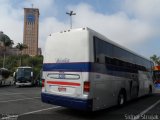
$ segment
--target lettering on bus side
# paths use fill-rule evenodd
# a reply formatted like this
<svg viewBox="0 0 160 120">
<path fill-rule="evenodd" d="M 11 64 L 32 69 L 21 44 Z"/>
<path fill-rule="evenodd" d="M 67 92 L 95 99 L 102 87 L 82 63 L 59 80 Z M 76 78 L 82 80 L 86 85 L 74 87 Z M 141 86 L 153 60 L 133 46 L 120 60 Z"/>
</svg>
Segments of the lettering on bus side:
<svg viewBox="0 0 160 120">
<path fill-rule="evenodd" d="M 56 61 L 56 63 L 69 63 L 70 61 L 70 59 L 66 58 L 57 58 Z"/>
</svg>

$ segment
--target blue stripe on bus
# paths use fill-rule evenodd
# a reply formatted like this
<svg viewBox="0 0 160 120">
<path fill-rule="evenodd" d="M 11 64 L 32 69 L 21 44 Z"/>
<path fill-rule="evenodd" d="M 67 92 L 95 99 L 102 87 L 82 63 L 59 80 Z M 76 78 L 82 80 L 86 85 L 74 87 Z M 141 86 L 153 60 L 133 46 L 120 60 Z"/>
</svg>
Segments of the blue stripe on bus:
<svg viewBox="0 0 160 120">
<path fill-rule="evenodd" d="M 41 99 L 44 103 L 55 104 L 53 105 L 58 105 L 71 108 L 83 110 L 92 110 L 92 102 L 94 102 L 90 99 L 82 100 L 83 99 L 73 98 L 64 96 L 52 95 L 54 94 L 41 93 Z"/>
<path fill-rule="evenodd" d="M 74 71 L 74 72 L 78 71 L 81 72 L 79 71 L 83 72 L 87 72 L 91 71 L 91 63 L 89 62 L 85 62 L 83 63 L 47 63 L 43 64 L 43 71 L 62 71 L 60 70 L 65 71 Z"/>
<path fill-rule="evenodd" d="M 106 64 L 93 63 L 89 62 L 85 62 L 83 63 L 47 63 L 43 64 L 43 71 L 54 71 L 71 72 L 94 72 L 104 74 L 116 76 L 121 77 L 132 78 L 132 74 L 137 74 L 138 72 L 139 71 L 131 68 L 127 68 L 122 66 L 118 66 Z"/>
<path fill-rule="evenodd" d="M 85 72 L 92 72 L 107 73 L 110 71 L 128 72 L 132 73 L 136 73 L 138 71 L 134 69 L 130 69 L 122 66 L 118 66 L 106 64 L 102 64 L 89 62 L 83 62 L 81 63 L 44 63 L 43 66 L 43 71 L 72 71 L 74 72 L 78 71 Z"/>
</svg>

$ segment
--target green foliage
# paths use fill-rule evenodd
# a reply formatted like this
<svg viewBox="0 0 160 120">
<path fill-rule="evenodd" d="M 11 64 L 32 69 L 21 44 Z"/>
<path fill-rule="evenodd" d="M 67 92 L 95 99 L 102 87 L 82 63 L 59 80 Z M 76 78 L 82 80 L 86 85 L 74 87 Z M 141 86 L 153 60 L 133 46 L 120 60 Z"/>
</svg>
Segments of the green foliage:
<svg viewBox="0 0 160 120">
<path fill-rule="evenodd" d="M 9 77 L 10 73 L 10 71 L 4 69 L 0 69 L 2 75 L 2 79 L 3 77 L 5 79 Z"/>
<path fill-rule="evenodd" d="M 19 51 L 23 51 L 23 49 L 27 49 L 28 47 L 28 46 L 22 43 L 18 43 L 16 46 L 17 49 L 19 49 Z"/>
<path fill-rule="evenodd" d="M 19 67 L 20 60 L 20 56 L 22 59 L 22 65 L 20 66 L 29 66 L 33 67 L 34 77 L 36 79 L 37 79 L 39 75 L 42 68 L 43 58 L 43 56 L 32 56 L 34 57 L 27 55 L 19 55 L 15 56 L 7 56 L 6 59 L 6 63 L 5 67 L 12 72 L 11 73 L 12 75 L 14 71 L 15 73 L 16 68 Z M 0 58 L 0 66 L 1 68 L 3 63 L 3 59 L 1 56 Z"/>
<path fill-rule="evenodd" d="M 157 65 L 160 65 L 160 57 L 154 54 L 154 55 L 149 58 Z"/>
<path fill-rule="evenodd" d="M 7 35 L 3 34 L 2 36 L 1 34 L 0 41 L 3 43 L 4 47 L 10 47 L 14 44 L 13 40 L 10 39 Z"/>
<path fill-rule="evenodd" d="M 6 48 L 8 47 L 12 47 L 13 43 L 14 44 L 13 40 L 12 40 L 6 35 L 2 33 L 1 32 L 0 38 L 0 42 L 3 43 L 3 48 L 4 46 L 3 50 L 4 48 L 4 53 L 3 64 L 3 68 L 5 68 L 5 60 Z"/>
</svg>

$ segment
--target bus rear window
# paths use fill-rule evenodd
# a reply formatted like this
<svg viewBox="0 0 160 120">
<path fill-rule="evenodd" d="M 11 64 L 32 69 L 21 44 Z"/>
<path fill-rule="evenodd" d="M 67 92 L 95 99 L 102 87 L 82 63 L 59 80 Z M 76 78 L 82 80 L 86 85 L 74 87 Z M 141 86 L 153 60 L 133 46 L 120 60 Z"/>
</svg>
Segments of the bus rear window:
<svg viewBox="0 0 160 120">
<path fill-rule="evenodd" d="M 48 78 L 53 79 L 66 79 L 75 80 L 80 79 L 80 76 L 77 74 L 71 74 L 57 73 L 49 73 L 47 76 Z"/>
</svg>

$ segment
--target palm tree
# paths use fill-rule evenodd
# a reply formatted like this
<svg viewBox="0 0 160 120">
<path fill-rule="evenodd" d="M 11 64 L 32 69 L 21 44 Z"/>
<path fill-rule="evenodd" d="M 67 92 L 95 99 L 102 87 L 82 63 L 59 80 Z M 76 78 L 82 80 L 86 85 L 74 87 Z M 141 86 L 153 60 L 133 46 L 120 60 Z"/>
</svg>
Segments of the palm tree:
<svg viewBox="0 0 160 120">
<path fill-rule="evenodd" d="M 4 69 L 5 65 L 5 59 L 6 51 L 7 47 L 12 47 L 13 43 L 14 44 L 13 40 L 12 40 L 6 35 L 2 33 L 4 32 L 0 32 L 0 41 L 2 44 L 4 52 L 3 66 Z"/>
<path fill-rule="evenodd" d="M 28 48 L 28 46 L 22 43 L 18 43 L 16 46 L 17 50 L 18 48 L 20 52 L 20 67 L 22 63 L 21 64 L 22 60 L 21 61 L 22 52 L 23 50 Z"/>
<path fill-rule="evenodd" d="M 154 55 L 149 58 L 157 65 L 160 65 L 160 57 L 158 57 L 158 56 L 154 54 Z"/>
</svg>

